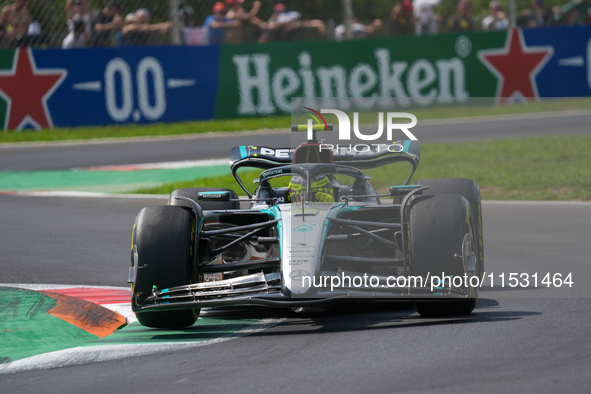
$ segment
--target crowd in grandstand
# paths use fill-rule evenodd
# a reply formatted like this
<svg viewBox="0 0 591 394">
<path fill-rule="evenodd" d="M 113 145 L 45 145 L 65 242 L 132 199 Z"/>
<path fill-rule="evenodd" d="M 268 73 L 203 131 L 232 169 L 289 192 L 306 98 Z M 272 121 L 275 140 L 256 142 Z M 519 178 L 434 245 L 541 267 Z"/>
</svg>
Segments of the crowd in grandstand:
<svg viewBox="0 0 591 394">
<path fill-rule="evenodd" d="M 261 15 L 261 2 L 255 0 L 247 10 L 244 6 L 244 0 L 227 0 L 216 2 L 211 9 L 211 13 L 200 26 L 195 23 L 194 10 L 181 2 L 179 12 L 179 27 L 183 28 L 184 43 L 198 45 L 236 43 L 247 41 L 265 42 L 298 40 L 309 38 L 323 38 L 340 40 L 378 35 L 425 35 L 446 32 L 490 31 L 508 29 L 511 24 L 506 11 L 500 1 L 492 0 L 488 5 L 488 14 L 482 18 L 473 17 L 471 0 L 393 0 L 390 16 L 362 22 L 354 14 L 347 23 L 303 18 L 301 13 L 280 2 L 273 4 L 270 15 Z M 101 46 L 161 44 L 170 42 L 169 34 L 173 28 L 171 20 L 152 24 L 150 11 L 146 8 L 140 8 L 124 16 L 120 15 L 120 5 L 115 1 L 108 1 L 101 9 L 93 10 L 89 0 L 66 0 L 65 10 L 67 22 L 67 34 L 61 43 L 62 48 L 77 48 Z M 531 0 L 530 7 L 517 13 L 515 20 L 517 26 L 523 28 L 536 28 L 552 26 L 591 24 L 591 0 L 572 0 L 560 6 L 546 7 L 543 0 Z M 0 13 L 0 41 L 4 48 L 41 44 L 42 40 L 41 25 L 36 21 L 32 21 L 26 0 L 15 0 L 12 4 L 5 6 Z M 455 12 L 442 12 L 441 4 L 455 2 Z"/>
<path fill-rule="evenodd" d="M 259 34 L 258 42 L 299 40 L 305 37 L 324 37 L 340 41 L 347 38 L 362 38 L 373 35 L 397 35 L 414 34 L 418 35 L 435 34 L 441 32 L 459 32 L 504 30 L 510 27 L 509 19 L 500 2 L 494 0 L 489 3 L 489 14 L 480 20 L 472 15 L 472 5 L 470 0 L 457 0 L 456 12 L 449 15 L 439 15 L 436 10 L 443 0 L 396 0 L 388 21 L 377 18 L 366 24 L 361 23 L 355 15 L 351 18 L 348 30 L 343 22 L 329 32 L 326 22 L 317 19 L 311 20 L 304 20 L 299 12 L 288 9 L 284 3 L 276 3 L 273 7 L 273 13 L 267 21 L 262 21 L 258 15 L 261 2 L 255 1 L 251 11 L 246 12 L 242 5 L 244 0 L 226 0 L 226 3 L 219 1 L 213 6 L 212 13 L 206 20 L 203 26 L 190 28 L 201 33 L 196 40 L 191 40 L 190 34 L 186 42 L 196 44 L 242 43 L 242 29 L 248 25 L 255 26 Z M 532 0 L 530 8 L 521 12 L 516 19 L 517 28 L 534 28 L 567 25 L 591 24 L 591 6 L 588 0 L 574 0 L 561 7 L 546 8 L 542 0 Z M 304 34 L 311 29 L 317 34 Z"/>
</svg>

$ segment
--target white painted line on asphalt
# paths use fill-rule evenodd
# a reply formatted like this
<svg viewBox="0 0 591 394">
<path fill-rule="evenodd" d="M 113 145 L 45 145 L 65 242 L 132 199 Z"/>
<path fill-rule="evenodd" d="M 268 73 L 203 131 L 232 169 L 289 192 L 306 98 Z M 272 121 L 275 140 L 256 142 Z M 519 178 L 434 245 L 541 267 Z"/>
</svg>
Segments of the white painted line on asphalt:
<svg viewBox="0 0 591 394">
<path fill-rule="evenodd" d="M 228 165 L 228 159 L 220 158 L 221 159 L 216 159 L 185 161 L 174 161 L 150 163 L 135 164 L 113 165 L 96 166 L 73 168 L 70 170 L 85 171 L 131 171 L 140 170 L 163 169 L 175 169 L 210 166 Z"/>
<path fill-rule="evenodd" d="M 79 347 L 42 354 L 0 365 L 0 374 L 65 367 L 119 359 L 151 354 L 174 351 L 216 344 L 263 331 L 276 325 L 285 319 L 279 319 L 271 318 L 262 320 L 252 326 L 218 338 L 197 342 L 183 342 L 157 343 L 114 345 L 96 345 L 85 347 Z"/>
<path fill-rule="evenodd" d="M 521 120 L 545 119 L 549 118 L 568 117 L 580 115 L 584 116 L 587 115 L 591 115 L 591 111 L 587 110 L 566 110 L 564 111 L 552 111 L 536 113 L 511 114 L 509 115 L 485 115 L 481 116 L 441 119 L 429 119 L 421 121 L 420 124 L 430 125 L 435 124 L 457 124 L 504 121 Z"/>
<path fill-rule="evenodd" d="M 174 351 L 215 344 L 256 333 L 268 329 L 285 320 L 284 318 L 267 318 L 261 320 L 253 325 L 232 333 L 213 339 L 197 342 L 181 342 L 177 341 L 162 343 L 125 344 L 117 345 L 96 345 L 82 346 L 33 356 L 23 359 L 0 365 L 0 374 L 78 365 L 157 353 L 165 351 Z M 0 287 L 10 287 L 38 291 L 77 288 L 81 287 L 94 289 L 121 290 L 130 291 L 129 287 L 84 285 L 44 284 L 0 283 Z M 100 304 L 100 305 L 124 316 L 129 324 L 133 323 L 136 319 L 129 303 L 109 304 Z M 203 310 L 202 316 L 208 316 L 208 310 Z"/>
<path fill-rule="evenodd" d="M 154 136 L 109 138 L 82 140 L 48 141 L 36 142 L 24 142 L 0 143 L 0 149 L 27 148 L 45 147 L 74 146 L 128 143 L 155 142 L 163 142 L 181 140 L 185 140 L 189 141 L 210 138 L 233 138 L 243 135 L 259 135 L 284 133 L 288 136 L 290 132 L 288 127 L 284 128 L 264 129 L 254 130 L 209 132 L 194 134 L 182 134 L 174 135 Z"/>
<path fill-rule="evenodd" d="M 124 317 L 127 324 L 134 323 L 137 319 L 134 312 L 132 311 L 130 302 L 122 303 L 118 304 L 114 303 L 100 304 L 101 306 L 114 312 Z"/>
<path fill-rule="evenodd" d="M 9 195 L 29 197 L 64 197 L 87 198 L 109 198 L 132 199 L 168 199 L 169 195 L 165 194 L 118 194 L 97 192 L 93 192 L 71 191 L 63 190 L 61 191 L 42 191 L 0 192 L 0 195 Z"/>
<path fill-rule="evenodd" d="M 566 206 L 591 206 L 591 201 L 542 201 L 510 200 L 505 200 L 507 201 L 499 200 L 485 200 L 481 202 L 484 205 L 536 205 L 559 206 L 561 205 Z"/>
</svg>

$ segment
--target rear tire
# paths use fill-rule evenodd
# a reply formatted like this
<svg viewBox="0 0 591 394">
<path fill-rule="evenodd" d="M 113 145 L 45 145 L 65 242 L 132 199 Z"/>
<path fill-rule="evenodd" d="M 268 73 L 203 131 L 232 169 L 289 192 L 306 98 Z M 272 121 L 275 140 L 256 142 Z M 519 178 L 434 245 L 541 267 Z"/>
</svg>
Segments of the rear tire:
<svg viewBox="0 0 591 394">
<path fill-rule="evenodd" d="M 170 205 L 191 207 L 186 201 L 178 200 L 174 197 L 187 197 L 198 203 L 203 210 L 216 210 L 235 209 L 239 209 L 240 205 L 238 201 L 198 201 L 198 193 L 203 192 L 207 192 L 230 191 L 230 199 L 238 199 L 237 193 L 233 189 L 219 188 L 186 188 L 174 190 L 171 194 L 168 203 Z"/>
<path fill-rule="evenodd" d="M 424 278 L 429 274 L 431 278 L 435 275 L 440 277 L 444 272 L 446 277 L 451 276 L 463 276 L 465 272 L 463 259 L 456 257 L 466 255 L 475 261 L 476 257 L 474 253 L 473 226 L 471 218 L 471 208 L 467 200 L 463 196 L 446 194 L 419 198 L 413 202 L 410 211 L 409 225 L 410 247 L 410 263 L 412 275 L 420 276 Z M 422 317 L 467 315 L 475 308 L 478 298 L 477 289 L 469 287 L 470 298 L 459 300 L 442 299 L 441 301 L 425 301 L 415 302 L 415 308 Z M 474 263 L 475 271 L 468 272 L 469 276 L 478 274 L 478 265 Z"/>
<path fill-rule="evenodd" d="M 190 283 L 192 278 L 193 254 L 195 231 L 195 220 L 190 210 L 182 207 L 170 206 L 155 206 L 142 209 L 137 217 L 132 238 L 132 245 L 137 251 L 137 266 L 135 266 L 135 281 L 133 285 L 133 294 L 141 293 L 146 296 L 151 294 L 153 286 L 160 290 L 171 287 L 183 285 Z M 200 309 L 135 313 L 138 320 L 144 326 L 156 328 L 180 328 L 190 326 L 195 323 Z"/>
</svg>

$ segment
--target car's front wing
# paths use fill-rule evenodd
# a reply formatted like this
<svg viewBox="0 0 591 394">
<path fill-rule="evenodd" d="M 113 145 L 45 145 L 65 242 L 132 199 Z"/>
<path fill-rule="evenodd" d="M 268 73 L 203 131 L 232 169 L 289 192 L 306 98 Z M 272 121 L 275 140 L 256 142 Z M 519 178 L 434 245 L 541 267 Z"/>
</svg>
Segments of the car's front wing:
<svg viewBox="0 0 591 394">
<path fill-rule="evenodd" d="M 410 286 L 393 289 L 355 288 L 344 288 L 332 289 L 327 286 L 314 288 L 312 292 L 305 295 L 293 296 L 282 288 L 281 273 L 271 273 L 265 274 L 261 272 L 231 279 L 179 286 L 161 290 L 154 288 L 151 295 L 137 293 L 133 295 L 132 310 L 136 312 L 203 308 L 207 307 L 238 306 L 301 307 L 342 302 L 361 301 L 433 301 L 462 301 L 470 298 L 470 293 L 466 288 L 444 287 L 438 287 L 435 293 L 430 286 Z"/>
</svg>

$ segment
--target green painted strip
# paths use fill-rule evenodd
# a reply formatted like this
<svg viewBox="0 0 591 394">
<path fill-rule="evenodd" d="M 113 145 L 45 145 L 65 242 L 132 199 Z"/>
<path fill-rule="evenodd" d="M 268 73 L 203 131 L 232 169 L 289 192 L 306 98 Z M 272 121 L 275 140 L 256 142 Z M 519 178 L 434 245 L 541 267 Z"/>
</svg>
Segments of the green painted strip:
<svg viewBox="0 0 591 394">
<path fill-rule="evenodd" d="M 155 330 L 144 327 L 137 322 L 131 324 L 119 330 L 107 337 L 99 339 L 87 344 L 87 346 L 122 344 L 164 343 L 185 342 L 199 342 L 219 338 L 251 326 L 257 323 L 259 319 L 224 318 L 203 317 L 199 317 L 194 325 L 185 329 L 171 330 Z"/>
<path fill-rule="evenodd" d="M 67 322 L 46 313 L 56 305 L 56 300 L 40 292 L 6 287 L 0 287 L 0 364 L 9 362 L 45 353 L 81 346 L 89 346 L 123 344 L 144 344 L 199 342 L 223 337 L 258 323 L 260 319 L 241 317 L 200 317 L 193 326 L 178 330 L 157 330 L 144 327 L 137 322 L 127 326 L 104 338 L 99 338 Z"/>
<path fill-rule="evenodd" d="M 78 346 L 99 338 L 87 332 L 46 312 L 56 305 L 56 301 L 52 298 L 39 292 L 14 288 L 0 287 L 0 364 L 48 352 L 66 349 Z"/>
<path fill-rule="evenodd" d="M 229 174 L 228 165 L 217 165 L 215 166 L 182 168 L 178 169 L 161 169 L 130 171 L 87 171 L 65 170 L 43 171 L 8 171 L 0 172 L 0 190 L 22 191 L 41 190 L 79 190 L 89 191 L 93 190 L 102 191 L 129 191 L 137 189 L 143 185 L 155 185 L 168 182 L 181 181 Z"/>
</svg>

